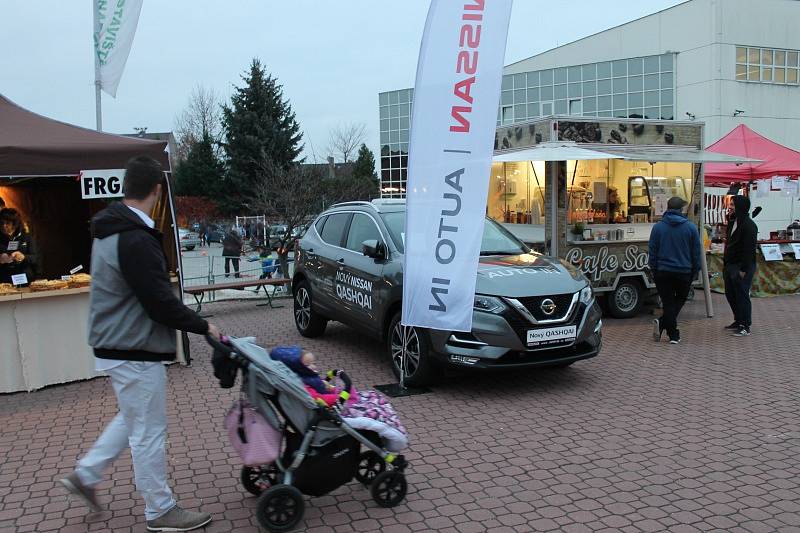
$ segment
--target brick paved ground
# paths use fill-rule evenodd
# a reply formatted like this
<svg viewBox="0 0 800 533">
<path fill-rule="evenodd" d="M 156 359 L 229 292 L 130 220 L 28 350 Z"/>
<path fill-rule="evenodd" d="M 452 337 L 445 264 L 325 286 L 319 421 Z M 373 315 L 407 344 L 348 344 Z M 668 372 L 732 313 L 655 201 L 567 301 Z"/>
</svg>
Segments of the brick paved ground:
<svg viewBox="0 0 800 533">
<path fill-rule="evenodd" d="M 720 328 L 731 319 L 717 296 L 718 318 L 703 319 L 702 299 L 689 305 L 683 317 L 684 345 L 652 344 L 648 318 L 606 322 L 604 354 L 566 370 L 455 376 L 429 394 L 394 401 L 412 436 L 410 492 L 406 503 L 394 509 L 378 509 L 364 489 L 355 482 L 328 496 L 309 500 L 302 531 L 498 531 L 731 531 L 800 531 L 800 422 L 797 415 L 800 335 L 795 327 L 798 297 L 755 300 L 755 335 L 742 340 L 725 335 Z M 98 379 L 25 394 L 0 396 L 0 532 L 53 531 L 144 531 L 142 501 L 134 494 L 130 457 L 120 458 L 99 492 L 111 511 L 92 516 L 52 484 L 90 444 L 115 411 L 115 401 L 106 380 Z M 209 373 L 209 351 L 196 342 L 196 363 L 190 368 L 171 367 L 169 452 L 174 490 L 183 505 L 213 512 L 215 520 L 207 531 L 255 532 L 254 501 L 238 484 L 238 466 L 220 429 L 223 414 L 236 392 L 219 390 Z M 380 345 L 337 325 L 322 339 L 307 343 L 327 366 L 346 368 L 361 387 L 389 381 L 390 373 Z M 254 334 L 267 343 L 299 342 L 288 308 L 272 311 L 244 302 L 211 305 L 215 320 L 232 335 Z"/>
</svg>

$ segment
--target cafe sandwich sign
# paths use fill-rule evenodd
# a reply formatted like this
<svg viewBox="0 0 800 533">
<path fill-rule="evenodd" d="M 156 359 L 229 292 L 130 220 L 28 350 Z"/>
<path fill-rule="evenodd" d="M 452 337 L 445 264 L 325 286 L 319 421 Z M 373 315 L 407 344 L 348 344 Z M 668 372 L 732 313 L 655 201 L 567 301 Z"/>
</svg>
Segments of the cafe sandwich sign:
<svg viewBox="0 0 800 533">
<path fill-rule="evenodd" d="M 621 270 L 625 272 L 644 272 L 648 267 L 649 256 L 647 251 L 641 249 L 636 245 L 628 245 L 621 255 L 610 251 L 607 245 L 593 250 L 593 254 L 585 253 L 589 250 L 578 248 L 572 248 L 567 253 L 565 259 L 568 263 L 576 267 L 593 282 L 601 280 L 604 274 L 613 274 Z"/>
</svg>

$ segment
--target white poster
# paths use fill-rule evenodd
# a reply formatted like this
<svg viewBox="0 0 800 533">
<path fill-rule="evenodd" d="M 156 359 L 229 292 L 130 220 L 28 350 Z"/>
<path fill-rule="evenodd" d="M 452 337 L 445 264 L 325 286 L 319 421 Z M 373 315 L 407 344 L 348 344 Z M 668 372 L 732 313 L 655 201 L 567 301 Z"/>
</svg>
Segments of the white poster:
<svg viewBox="0 0 800 533">
<path fill-rule="evenodd" d="M 782 190 L 784 187 L 786 181 L 786 177 L 784 176 L 774 176 L 771 180 L 771 185 L 773 190 Z"/>
<path fill-rule="evenodd" d="M 760 247 L 765 260 L 766 261 L 783 261 L 782 253 L 779 244 L 760 244 Z"/>
<path fill-rule="evenodd" d="M 654 194 L 654 206 L 656 214 L 661 215 L 667 211 L 668 202 L 669 198 L 667 194 L 659 193 Z"/>
<path fill-rule="evenodd" d="M 123 188 L 125 169 L 111 169 L 109 170 L 84 170 L 80 172 L 81 189 L 82 199 L 110 198 L 123 197 Z"/>
<path fill-rule="evenodd" d="M 508 27 L 512 4 L 512 0 L 431 0 L 419 54 L 410 137 L 406 213 L 402 324 L 445 330 L 471 331 L 477 268 L 482 238 L 497 114 Z"/>
<path fill-rule="evenodd" d="M 800 261 L 800 243 L 791 243 L 790 245 L 792 248 L 793 252 L 795 256 L 795 260 Z"/>
<path fill-rule="evenodd" d="M 770 180 L 758 180 L 757 185 L 756 198 L 765 198 L 769 196 L 770 188 Z"/>
<path fill-rule="evenodd" d="M 143 0 L 94 0 L 94 43 L 101 87 L 105 92 L 114 97 L 128 57 L 136 30 Z"/>
</svg>

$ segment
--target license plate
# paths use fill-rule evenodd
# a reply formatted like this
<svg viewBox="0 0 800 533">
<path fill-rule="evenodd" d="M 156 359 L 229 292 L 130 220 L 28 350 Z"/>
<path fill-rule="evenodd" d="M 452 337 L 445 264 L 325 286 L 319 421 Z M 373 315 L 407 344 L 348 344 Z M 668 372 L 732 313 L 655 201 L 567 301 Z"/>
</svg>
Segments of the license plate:
<svg viewBox="0 0 800 533">
<path fill-rule="evenodd" d="M 566 326 L 542 329 L 527 330 L 527 346 L 542 346 L 564 344 L 574 341 L 576 337 L 576 325 Z"/>
</svg>

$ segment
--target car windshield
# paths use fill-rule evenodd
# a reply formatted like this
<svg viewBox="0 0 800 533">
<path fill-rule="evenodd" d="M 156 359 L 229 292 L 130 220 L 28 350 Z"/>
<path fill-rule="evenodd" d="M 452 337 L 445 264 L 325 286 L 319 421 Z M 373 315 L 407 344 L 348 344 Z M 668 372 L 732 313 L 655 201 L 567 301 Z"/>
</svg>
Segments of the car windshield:
<svg viewBox="0 0 800 533">
<path fill-rule="evenodd" d="M 485 218 L 483 235 L 481 246 L 481 255 L 515 255 L 530 252 L 529 248 L 516 238 L 507 230 L 492 220 Z M 405 236 L 404 230 L 405 212 L 384 213 L 382 217 L 395 245 L 400 252 L 404 252 Z"/>
</svg>

